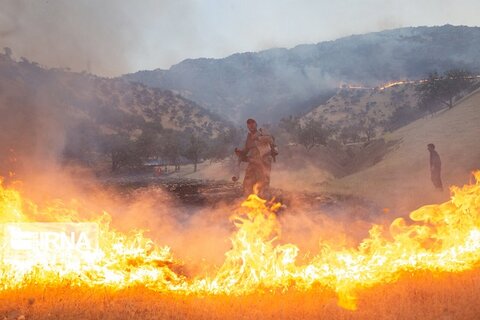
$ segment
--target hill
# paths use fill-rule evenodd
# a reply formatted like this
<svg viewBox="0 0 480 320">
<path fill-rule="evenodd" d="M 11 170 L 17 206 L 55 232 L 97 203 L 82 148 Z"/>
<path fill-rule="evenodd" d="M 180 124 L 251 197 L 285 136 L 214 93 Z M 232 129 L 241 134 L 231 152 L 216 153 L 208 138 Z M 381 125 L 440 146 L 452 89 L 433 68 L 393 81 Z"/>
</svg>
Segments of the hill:
<svg viewBox="0 0 480 320">
<path fill-rule="evenodd" d="M 361 83 L 368 86 L 376 86 L 392 80 L 423 78 L 429 72 L 436 70 L 440 72 L 453 68 L 466 68 L 473 72 L 480 71 L 480 27 L 471 27 L 446 25 L 439 27 L 426 27 L 404 28 L 347 37 L 338 40 L 298 46 L 291 49 L 273 49 L 255 53 L 240 53 L 221 59 L 188 59 L 166 70 L 141 71 L 123 76 L 129 80 L 139 82 L 155 87 L 174 90 L 213 111 L 237 121 L 253 116 L 264 122 L 271 122 L 292 114 L 304 114 L 327 100 L 342 83 Z"/>
<path fill-rule="evenodd" d="M 207 138 L 221 137 L 230 127 L 229 123 L 189 100 L 170 91 L 153 88 L 137 83 L 131 83 L 123 79 L 113 79 L 103 78 L 88 74 L 75 73 L 57 69 L 47 69 L 27 60 L 15 61 L 6 54 L 0 56 L 0 125 L 2 129 L 0 140 L 0 151 L 2 155 L 2 161 L 11 161 L 7 158 L 32 158 L 31 162 L 52 160 L 64 154 L 66 149 L 79 155 L 87 153 L 100 143 L 101 136 L 109 136 L 119 134 L 132 138 L 140 136 L 146 128 L 154 128 L 158 131 L 167 130 L 193 134 Z"/>
<path fill-rule="evenodd" d="M 442 161 L 442 178 L 445 186 L 452 185 L 463 185 L 471 179 L 470 172 L 476 169 L 480 169 L 480 114 L 479 110 L 480 102 L 480 90 L 477 90 L 463 99 L 452 109 L 446 110 L 432 117 L 428 116 L 413 122 L 384 137 L 389 141 L 395 142 L 395 147 L 380 161 L 366 169 L 331 182 L 323 187 L 327 189 L 345 193 L 360 195 L 384 206 L 406 212 L 423 204 L 434 203 L 447 199 L 449 195 L 448 190 L 441 192 L 434 190 L 429 174 L 429 155 L 426 147 L 428 143 L 434 143 Z"/>
<path fill-rule="evenodd" d="M 371 135 L 381 134 L 385 130 L 391 130 L 402 126 L 412 121 L 421 116 L 421 110 L 417 109 L 418 97 L 416 93 L 416 84 L 412 83 L 403 83 L 386 87 L 377 87 L 373 88 L 363 87 L 351 87 L 345 86 L 338 90 L 336 94 L 326 101 L 309 112 L 300 119 L 303 123 L 311 120 L 322 120 L 327 124 L 338 129 L 339 133 L 345 133 L 344 139 L 351 140 L 350 134 L 360 140 L 360 131 L 367 126 L 371 126 Z"/>
</svg>

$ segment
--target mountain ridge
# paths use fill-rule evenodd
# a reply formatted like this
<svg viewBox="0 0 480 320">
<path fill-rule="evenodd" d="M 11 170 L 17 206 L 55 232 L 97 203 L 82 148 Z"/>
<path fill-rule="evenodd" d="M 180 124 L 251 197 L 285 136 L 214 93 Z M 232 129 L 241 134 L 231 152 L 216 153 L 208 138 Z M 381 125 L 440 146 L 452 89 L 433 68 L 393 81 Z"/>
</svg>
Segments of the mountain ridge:
<svg viewBox="0 0 480 320">
<path fill-rule="evenodd" d="M 467 68 L 474 72 L 480 71 L 480 58 L 477 53 L 480 49 L 480 27 L 472 27 L 445 25 L 438 27 L 408 27 L 345 37 L 340 39 L 310 44 L 300 44 L 290 49 L 277 48 L 254 52 L 237 53 L 220 59 L 208 58 L 186 59 L 168 69 L 144 70 L 122 76 L 128 80 L 175 91 L 209 109 L 234 121 L 253 116 L 264 122 L 271 122 L 292 114 L 303 114 L 320 104 L 320 100 L 310 103 L 306 102 L 335 88 L 345 80 L 374 86 L 393 80 L 422 78 L 429 72 L 436 70 L 441 72 L 453 68 Z"/>
</svg>

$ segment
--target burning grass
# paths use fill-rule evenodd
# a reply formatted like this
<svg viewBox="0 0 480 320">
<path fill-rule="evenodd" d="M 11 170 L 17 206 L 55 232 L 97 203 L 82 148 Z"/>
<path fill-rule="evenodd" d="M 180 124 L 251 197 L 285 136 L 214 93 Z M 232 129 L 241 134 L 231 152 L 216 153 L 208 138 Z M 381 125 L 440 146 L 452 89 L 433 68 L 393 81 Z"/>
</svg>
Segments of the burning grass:
<svg viewBox="0 0 480 320">
<path fill-rule="evenodd" d="M 480 231 L 480 172 L 476 172 L 476 183 L 462 187 L 453 187 L 451 200 L 442 204 L 425 206 L 412 212 L 409 219 L 396 218 L 388 228 L 382 225 L 372 225 L 368 236 L 355 247 L 342 245 L 320 237 L 320 252 L 312 257 L 301 259 L 299 247 L 294 243 L 281 243 L 281 224 L 277 218 L 279 203 L 265 201 L 252 194 L 230 218 L 236 229 L 231 236 L 231 249 L 226 252 L 223 264 L 207 275 L 182 273 L 182 263 L 176 259 L 168 246 L 158 247 L 140 231 L 125 233 L 110 229 L 110 216 L 106 213 L 86 219 L 73 209 L 59 205 L 41 208 L 13 188 L 2 188 L 0 200 L 0 222 L 4 223 L 2 238 L 0 272 L 0 294 L 6 305 L 4 312 L 10 317 L 12 312 L 22 313 L 34 318 L 188 318 L 229 318 L 233 316 L 242 318 L 314 318 L 325 316 L 332 318 L 385 318 L 409 315 L 420 318 L 450 317 L 453 311 L 455 318 L 468 318 L 474 307 L 466 308 L 465 301 L 473 304 L 479 293 Z M 75 234 L 62 236 L 52 231 L 52 224 L 65 223 L 67 229 L 87 223 L 98 225 L 98 245 L 91 246 L 86 239 L 75 242 Z M 24 224 L 38 229 L 22 229 Z"/>
<path fill-rule="evenodd" d="M 66 283 L 55 287 L 30 285 L 21 289 L 3 291 L 0 295 L 0 318 L 15 319 L 22 315 L 29 319 L 425 319 L 477 319 L 480 312 L 480 271 L 476 270 L 458 274 L 438 274 L 426 273 L 404 274 L 397 283 L 377 286 L 362 291 L 356 311 L 345 310 L 337 305 L 337 298 L 335 292 L 319 288 L 315 288 L 307 292 L 290 291 L 285 293 L 258 293 L 242 296 L 188 296 L 156 292 L 143 287 L 135 287 L 116 290 L 99 287 L 90 288 L 80 287 L 72 287 Z"/>
</svg>

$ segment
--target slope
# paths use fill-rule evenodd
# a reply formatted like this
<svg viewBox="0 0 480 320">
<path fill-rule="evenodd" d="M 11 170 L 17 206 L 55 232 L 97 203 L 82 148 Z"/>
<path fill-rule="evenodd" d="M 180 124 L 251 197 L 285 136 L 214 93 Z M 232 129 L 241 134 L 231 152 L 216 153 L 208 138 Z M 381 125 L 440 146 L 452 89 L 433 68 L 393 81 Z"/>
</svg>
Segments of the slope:
<svg viewBox="0 0 480 320">
<path fill-rule="evenodd" d="M 426 147 L 428 143 L 434 143 L 442 161 L 442 174 L 444 185 L 463 185 L 471 179 L 471 170 L 480 169 L 480 89 L 471 94 L 458 102 L 454 109 L 446 110 L 432 117 L 423 118 L 397 130 L 384 138 L 388 140 L 397 142 L 396 148 L 385 156 L 383 160 L 364 170 L 332 182 L 325 188 L 332 190 L 364 196 L 384 206 L 402 211 L 410 210 L 422 204 L 437 202 L 447 199 L 449 195 L 448 189 L 441 192 L 434 190 L 429 174 L 429 155 Z"/>
</svg>

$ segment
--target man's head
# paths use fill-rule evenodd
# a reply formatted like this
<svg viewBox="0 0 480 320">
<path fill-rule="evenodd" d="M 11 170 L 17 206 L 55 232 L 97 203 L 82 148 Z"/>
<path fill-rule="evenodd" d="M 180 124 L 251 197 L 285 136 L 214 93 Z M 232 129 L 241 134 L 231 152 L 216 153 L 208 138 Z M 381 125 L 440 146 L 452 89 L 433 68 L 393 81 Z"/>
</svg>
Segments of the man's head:
<svg viewBox="0 0 480 320">
<path fill-rule="evenodd" d="M 247 123 L 247 127 L 250 132 L 252 132 L 252 133 L 257 131 L 257 122 L 253 119 L 249 118 L 251 119 L 248 119 L 246 123 Z"/>
<path fill-rule="evenodd" d="M 431 151 L 435 150 L 435 145 L 433 143 L 429 143 L 427 146 L 428 150 Z"/>
</svg>

